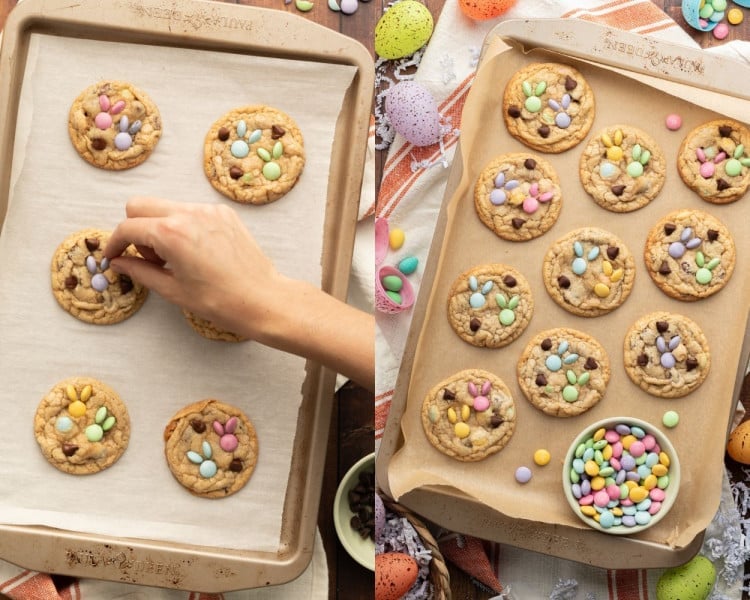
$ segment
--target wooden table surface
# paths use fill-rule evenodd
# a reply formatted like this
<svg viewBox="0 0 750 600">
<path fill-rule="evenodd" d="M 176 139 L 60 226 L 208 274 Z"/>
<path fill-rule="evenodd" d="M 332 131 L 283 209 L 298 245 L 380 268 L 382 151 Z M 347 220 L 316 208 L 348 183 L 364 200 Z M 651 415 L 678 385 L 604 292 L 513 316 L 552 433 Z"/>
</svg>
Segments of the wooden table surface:
<svg viewBox="0 0 750 600">
<path fill-rule="evenodd" d="M 336 394 L 334 405 L 318 523 L 321 531 L 328 560 L 331 599 L 366 600 L 373 597 L 373 574 L 353 561 L 339 544 L 333 526 L 331 509 L 338 482 L 349 467 L 360 458 L 373 450 L 374 415 L 372 394 L 355 385 L 347 384 Z M 282 0 L 217 0 L 290 11 L 359 40 L 373 53 L 372 32 L 382 12 L 389 4 L 389 0 L 375 0 L 360 3 L 357 12 L 351 16 L 329 10 L 324 0 L 317 0 L 313 10 L 304 14 L 296 10 L 294 3 L 284 4 Z M 732 39 L 750 39 L 750 10 L 744 9 L 746 18 L 740 26 L 730 27 L 730 36 L 724 41 L 718 41 L 709 33 L 698 32 L 687 25 L 681 15 L 681 0 L 654 0 L 703 47 L 716 46 Z M 453 597 L 462 600 L 485 600 L 491 596 L 478 590 L 462 572 L 450 567 Z M 7 15 L 18 0 L 0 0 L 0 29 L 4 25 Z M 437 21 L 445 0 L 422 0 Z M 379 152 L 376 161 L 376 182 L 380 180 L 385 153 Z M 746 380 L 742 396 L 745 406 L 750 407 L 750 383 Z M 742 477 L 740 467 L 728 459 L 727 463 L 733 477 Z"/>
</svg>

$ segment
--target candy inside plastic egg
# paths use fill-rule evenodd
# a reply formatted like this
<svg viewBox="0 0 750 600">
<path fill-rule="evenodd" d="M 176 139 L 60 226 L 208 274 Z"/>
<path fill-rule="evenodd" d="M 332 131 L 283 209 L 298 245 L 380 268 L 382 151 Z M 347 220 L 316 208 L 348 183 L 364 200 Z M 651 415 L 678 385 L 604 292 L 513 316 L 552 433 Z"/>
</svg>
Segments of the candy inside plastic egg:
<svg viewBox="0 0 750 600">
<path fill-rule="evenodd" d="M 409 80 L 400 82 L 389 89 L 385 101 L 386 114 L 393 128 L 409 142 L 417 146 L 426 146 L 438 142 L 440 138 L 440 117 L 436 101 L 430 92 L 422 85 L 414 81 Z"/>
</svg>

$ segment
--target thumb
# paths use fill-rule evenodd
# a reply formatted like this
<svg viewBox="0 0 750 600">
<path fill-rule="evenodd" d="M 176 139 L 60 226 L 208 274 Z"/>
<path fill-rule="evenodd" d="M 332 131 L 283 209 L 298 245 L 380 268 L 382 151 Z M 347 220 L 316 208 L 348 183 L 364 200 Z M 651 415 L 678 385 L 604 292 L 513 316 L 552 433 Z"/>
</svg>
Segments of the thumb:
<svg viewBox="0 0 750 600">
<path fill-rule="evenodd" d="M 140 258 L 127 256 L 119 256 L 112 259 L 110 263 L 110 267 L 114 272 L 128 276 L 134 281 L 157 293 L 169 300 L 171 296 L 171 292 L 173 285 L 173 279 L 170 271 L 156 264 Z"/>
</svg>

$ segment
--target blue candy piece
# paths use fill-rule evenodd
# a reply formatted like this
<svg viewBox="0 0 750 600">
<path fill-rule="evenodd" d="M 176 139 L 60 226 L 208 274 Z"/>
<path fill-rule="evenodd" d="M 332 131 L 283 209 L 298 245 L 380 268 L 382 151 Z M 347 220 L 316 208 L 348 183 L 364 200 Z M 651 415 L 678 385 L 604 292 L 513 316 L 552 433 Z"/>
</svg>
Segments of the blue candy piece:
<svg viewBox="0 0 750 600">
<path fill-rule="evenodd" d="M 417 270 L 419 262 L 417 258 L 413 256 L 409 256 L 402 259 L 398 264 L 398 270 L 405 275 L 409 275 L 414 273 Z"/>
</svg>

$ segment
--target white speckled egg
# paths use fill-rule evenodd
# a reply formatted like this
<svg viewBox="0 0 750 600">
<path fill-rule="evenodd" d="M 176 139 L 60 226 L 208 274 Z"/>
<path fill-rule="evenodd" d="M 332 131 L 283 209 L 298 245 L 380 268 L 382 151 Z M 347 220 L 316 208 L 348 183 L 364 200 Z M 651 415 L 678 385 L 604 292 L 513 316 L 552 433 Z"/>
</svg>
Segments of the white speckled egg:
<svg viewBox="0 0 750 600">
<path fill-rule="evenodd" d="M 386 114 L 393 128 L 408 141 L 416 146 L 426 146 L 438 142 L 440 137 L 440 117 L 436 101 L 430 92 L 422 85 L 414 81 L 402 81 L 389 89 L 385 101 Z"/>
<path fill-rule="evenodd" d="M 706 557 L 698 555 L 688 562 L 680 566 L 668 569 L 662 574 L 657 583 L 656 594 L 657 600 L 705 600 L 709 595 L 715 583 L 716 573 L 714 566 Z"/>
<path fill-rule="evenodd" d="M 409 56 L 425 45 L 432 35 L 434 23 L 432 15 L 425 5 L 415 0 L 401 0 L 386 11 L 381 17 L 376 25 L 374 33 L 374 45 L 375 51 L 382 59 L 396 59 Z"/>
</svg>

